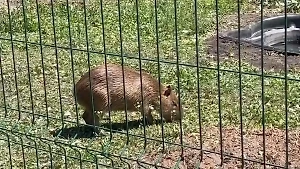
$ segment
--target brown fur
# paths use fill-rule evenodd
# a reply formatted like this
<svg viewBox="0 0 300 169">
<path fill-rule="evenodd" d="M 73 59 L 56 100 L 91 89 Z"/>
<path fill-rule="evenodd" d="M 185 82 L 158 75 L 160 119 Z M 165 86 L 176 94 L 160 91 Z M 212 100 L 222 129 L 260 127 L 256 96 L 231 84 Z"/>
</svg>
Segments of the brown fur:
<svg viewBox="0 0 300 169">
<path fill-rule="evenodd" d="M 167 122 L 171 122 L 173 120 L 171 119 L 180 120 L 180 116 L 178 102 L 178 98 L 169 85 L 165 87 L 166 86 L 161 85 L 161 94 L 159 94 L 159 85 L 158 80 L 154 78 L 149 74 L 145 72 L 142 72 L 143 94 L 145 116 L 148 122 L 152 123 L 153 121 L 150 105 L 153 105 L 154 109 L 159 111 L 160 109 L 159 95 L 161 95 L 162 105 L 162 113 L 163 117 Z M 107 64 L 108 77 L 108 83 L 110 106 L 110 111 L 125 111 L 125 103 L 123 85 L 122 66 L 113 64 Z M 99 111 L 108 112 L 109 108 L 108 104 L 108 100 L 106 78 L 106 72 L 105 65 L 103 64 L 92 69 L 90 73 L 91 75 L 91 82 L 94 104 L 94 111 Z M 127 100 L 127 112 L 136 111 L 141 111 L 136 105 L 142 100 L 141 93 L 140 72 L 124 66 L 125 84 L 125 96 Z M 86 72 L 76 84 L 76 90 L 78 101 L 78 103 L 84 107 L 85 111 L 82 117 L 88 125 L 99 125 L 99 117 L 94 113 L 95 123 L 93 121 L 93 115 L 92 108 L 89 76 L 89 72 Z"/>
</svg>

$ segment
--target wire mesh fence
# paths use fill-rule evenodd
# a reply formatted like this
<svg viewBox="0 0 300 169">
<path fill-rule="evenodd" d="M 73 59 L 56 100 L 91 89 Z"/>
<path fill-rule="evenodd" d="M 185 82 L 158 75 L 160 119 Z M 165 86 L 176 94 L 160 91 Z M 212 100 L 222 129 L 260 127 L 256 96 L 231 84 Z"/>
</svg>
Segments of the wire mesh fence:
<svg viewBox="0 0 300 169">
<path fill-rule="evenodd" d="M 2 155 L 0 162 L 1 168 L 215 168 L 222 166 L 228 168 L 236 167 L 241 168 L 295 168 L 300 167 L 298 140 L 300 82 L 298 70 L 299 65 L 297 40 L 300 24 L 296 17 L 289 19 L 288 13 L 296 14 L 300 2 L 288 1 L 262 1 L 200 0 L 134 0 L 87 1 L 21 0 L 0 1 L 0 69 L 1 75 L 0 90 L 0 151 Z M 266 17 L 274 16 L 274 12 L 284 18 L 280 23 L 284 31 L 274 39 L 268 40 L 270 26 L 267 31 L 258 31 L 254 38 L 260 38 L 256 45 L 245 42 L 245 37 L 254 34 L 253 29 L 247 34 L 244 27 L 256 23 L 260 23 L 255 29 L 263 30 L 267 27 L 263 21 Z M 236 30 L 235 38 L 224 37 L 223 31 Z M 288 49 L 291 45 L 297 54 L 288 55 Z M 282 46 L 283 53 L 270 47 Z M 137 102 L 141 103 L 138 108 L 132 108 Z M 79 84 L 79 80 L 85 75 L 85 80 Z M 268 46 L 260 45 L 267 42 L 273 44 Z M 297 28 L 288 32 L 291 25 Z M 173 114 L 178 119 L 173 121 Z M 154 107 L 148 106 L 153 103 Z"/>
</svg>

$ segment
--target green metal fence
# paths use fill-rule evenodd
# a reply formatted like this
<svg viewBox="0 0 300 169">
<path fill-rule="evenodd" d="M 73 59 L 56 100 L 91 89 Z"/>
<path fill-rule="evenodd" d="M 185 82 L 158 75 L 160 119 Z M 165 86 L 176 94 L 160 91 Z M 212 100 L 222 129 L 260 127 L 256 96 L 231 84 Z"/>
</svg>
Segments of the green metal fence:
<svg viewBox="0 0 300 169">
<path fill-rule="evenodd" d="M 297 163 L 297 131 L 289 128 L 296 128 L 298 124 L 299 77 L 297 71 L 288 67 L 289 58 L 286 50 L 281 58 L 282 71 L 266 70 L 266 57 L 271 57 L 263 47 L 250 47 L 240 41 L 241 27 L 249 22 L 242 19 L 242 10 L 248 10 L 249 5 L 266 9 L 264 3 L 258 3 L 223 0 L 218 1 L 202 0 L 152 0 L 66 1 L 23 0 L 19 2 L 11 0 L 0 2 L 1 11 L 0 16 L 0 65 L 1 71 L 0 128 L 1 168 L 200 168 L 235 167 L 244 168 L 248 167 L 261 168 L 271 167 L 278 168 L 299 167 Z M 109 111 L 100 122 L 100 133 L 96 133 L 82 118 L 83 107 L 78 104 L 78 99 L 75 94 L 75 85 L 82 75 L 98 65 L 112 63 L 133 68 L 139 72 L 146 71 L 163 84 L 170 84 L 178 96 L 178 103 L 182 108 L 183 119 L 166 124 L 161 116 L 162 107 L 156 112 L 154 124 L 146 124 L 146 117 L 137 112 Z M 229 22 L 233 22 L 239 34 L 237 43 L 219 37 L 219 32 L 223 32 Z M 247 64 L 248 47 L 260 52 L 256 65 Z M 264 19 L 264 10 L 259 10 L 257 21 Z M 281 8 L 287 15 L 287 1 Z M 207 37 L 213 37 L 210 50 Z M 278 150 L 271 146 L 276 144 L 282 149 Z M 257 129 L 259 134 L 253 134 L 253 129 Z M 232 51 L 223 47 L 227 45 Z"/>
</svg>

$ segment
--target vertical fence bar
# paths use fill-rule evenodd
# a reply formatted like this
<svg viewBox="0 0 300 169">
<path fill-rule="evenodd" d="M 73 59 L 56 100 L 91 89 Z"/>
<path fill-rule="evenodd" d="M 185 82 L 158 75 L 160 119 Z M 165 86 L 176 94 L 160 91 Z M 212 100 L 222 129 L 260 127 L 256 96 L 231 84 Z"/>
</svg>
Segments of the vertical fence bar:
<svg viewBox="0 0 300 169">
<path fill-rule="evenodd" d="M 71 59 L 72 75 L 73 86 L 74 96 L 74 102 L 76 114 L 76 118 L 77 126 L 79 126 L 79 118 L 77 100 L 77 94 L 76 90 L 75 75 L 74 62 L 73 49 L 72 38 L 71 25 L 71 21 L 70 17 L 71 13 L 70 11 L 69 0 L 66 0 L 67 6 L 67 16 L 68 26 L 69 40 L 69 44 Z"/>
<path fill-rule="evenodd" d="M 285 16 L 285 39 L 284 43 L 285 49 L 285 62 L 284 60 L 285 66 L 285 123 L 285 141 L 286 139 L 285 146 L 286 150 L 285 155 L 285 167 L 288 168 L 289 168 L 289 161 L 288 154 L 289 156 L 288 150 L 289 146 L 288 141 L 289 143 L 288 126 L 288 77 L 287 60 L 287 0 L 284 0 L 285 8 L 284 6 Z"/>
<path fill-rule="evenodd" d="M 8 149 L 9 153 L 9 158 L 10 168 L 12 169 L 13 167 L 12 161 L 11 148 L 10 138 L 8 134 L 6 134 L 7 136 Z"/>
<path fill-rule="evenodd" d="M 112 138 L 112 130 L 111 113 L 110 96 L 108 80 L 108 76 L 107 61 L 106 47 L 105 34 L 105 29 L 103 9 L 103 2 L 104 1 L 100 0 L 101 12 L 102 29 L 103 43 L 103 49 L 105 58 L 105 62 L 106 78 L 107 93 L 108 105 L 109 120 L 110 126 L 110 141 Z"/>
<path fill-rule="evenodd" d="M 51 7 L 52 21 L 53 29 L 54 45 L 55 49 L 56 63 L 57 78 L 58 84 L 58 91 L 59 97 L 60 109 L 62 125 L 62 129 L 64 126 L 64 121 L 63 110 L 62 103 L 61 90 L 60 79 L 59 66 L 59 62 L 57 46 L 56 34 L 55 23 L 55 15 L 54 11 L 53 0 L 51 0 Z"/>
<path fill-rule="evenodd" d="M 39 168 L 39 161 L 38 150 L 36 141 L 31 138 L 30 137 L 29 135 L 25 134 L 26 138 L 31 141 L 34 142 L 35 153 L 36 161 L 36 167 Z M 28 131 L 28 133 L 31 133 L 31 131 Z M 11 132 L 13 132 L 12 129 Z"/>
<path fill-rule="evenodd" d="M 62 149 L 64 153 L 64 165 L 65 167 L 63 168 L 67 169 L 68 168 L 67 165 L 67 160 L 66 149 L 61 145 L 57 142 L 57 138 L 55 138 L 54 143 L 54 144 Z"/>
<path fill-rule="evenodd" d="M 143 124 L 144 132 L 144 148 L 146 148 L 147 144 L 146 128 L 145 113 L 149 113 L 144 111 L 144 101 L 143 90 L 142 69 L 142 65 L 141 50 L 140 35 L 140 31 L 139 14 L 139 5 L 138 1 L 140 0 L 136 0 L 136 15 L 137 29 L 138 47 L 139 63 L 140 76 L 141 90 L 141 105 L 143 117 L 143 121 L 144 125 Z M 148 101 L 147 99 L 147 103 L 148 105 Z"/>
<path fill-rule="evenodd" d="M 21 136 L 19 137 L 21 141 L 21 142 L 22 156 L 24 165 L 23 163 L 23 165 L 24 169 L 26 169 L 26 162 L 25 157 L 24 146 L 24 142 Z"/>
<path fill-rule="evenodd" d="M 242 92 L 242 76 L 241 78 L 242 73 L 241 66 L 242 68 L 241 61 L 241 48 L 240 44 L 241 40 L 240 33 L 240 0 L 237 0 L 238 6 L 238 46 L 239 64 L 239 96 L 240 118 L 240 125 L 241 143 L 241 152 L 242 168 L 244 168 L 244 147 L 243 130 L 243 109 Z"/>
<path fill-rule="evenodd" d="M 202 131 L 202 120 L 201 107 L 200 84 L 199 79 L 200 81 L 200 77 L 199 70 L 200 72 L 199 64 L 200 60 L 199 59 L 199 48 L 198 31 L 198 7 L 197 0 L 194 0 L 194 4 L 195 28 L 195 38 L 196 44 L 195 42 L 196 48 L 195 47 L 196 51 L 197 71 L 197 84 L 198 108 L 198 113 L 199 133 L 200 137 L 199 139 L 200 143 L 201 155 L 201 160 L 199 161 L 202 161 L 203 157 L 203 148 Z"/>
<path fill-rule="evenodd" d="M 56 63 L 57 78 L 58 84 L 58 90 L 59 98 L 60 108 L 61 118 L 62 126 L 60 127 L 64 128 L 64 119 L 62 101 L 61 90 L 60 79 L 59 66 L 59 62 L 57 46 L 56 33 L 56 31 L 55 26 L 56 28 L 55 21 L 55 16 L 54 9 L 53 0 L 51 0 L 51 6 L 52 22 L 53 28 L 54 44 L 55 49 Z M 65 162 L 65 168 L 67 168 L 67 157 L 65 148 L 63 148 L 64 152 Z"/>
<path fill-rule="evenodd" d="M 24 146 L 24 142 L 22 136 L 20 136 L 13 132 L 12 128 L 10 131 L 13 135 L 13 136 L 17 137 L 21 140 L 21 144 L 19 145 L 21 145 L 21 149 L 23 162 L 23 168 L 26 169 L 26 162 L 25 157 Z"/>
<path fill-rule="evenodd" d="M 87 148 L 87 147 L 91 147 L 91 143 L 88 143 L 90 144 L 86 147 L 86 151 L 88 153 L 95 158 L 94 159 L 94 160 L 96 167 L 94 168 L 98 169 L 99 168 L 97 155 L 93 154 L 90 150 L 90 149 Z"/>
<path fill-rule="evenodd" d="M 77 152 L 79 157 L 78 156 L 79 160 L 79 168 L 82 169 L 83 168 L 82 161 L 82 157 L 81 153 L 77 148 L 76 150 L 71 142 L 70 146 L 73 150 Z M 73 141 L 73 143 L 74 143 L 74 142 Z"/>
<path fill-rule="evenodd" d="M 127 106 L 128 108 L 127 102 L 125 81 L 124 64 L 124 58 L 123 47 L 123 43 L 122 28 L 121 15 L 120 0 L 118 0 L 118 12 L 119 16 L 118 14 L 119 25 L 120 45 L 121 59 L 122 69 L 123 85 L 123 89 L 124 93 L 123 94 L 125 105 L 125 114 L 126 118 L 125 116 L 126 124 L 126 137 L 127 135 L 126 145 L 128 145 L 129 141 L 129 135 L 128 118 L 128 113 L 127 108 L 128 110 Z"/>
<path fill-rule="evenodd" d="M 41 23 L 39 8 L 39 5 L 38 0 L 36 0 L 36 8 L 38 23 L 39 34 L 40 46 L 41 61 L 42 67 L 43 80 L 44 92 L 45 98 L 44 96 L 45 106 L 47 122 L 47 128 L 49 125 L 49 115 L 47 99 L 46 81 L 45 74 L 44 60 L 43 49 L 42 40 Z"/>
<path fill-rule="evenodd" d="M 161 124 L 162 140 L 163 151 L 165 150 L 165 146 L 164 129 L 163 117 L 162 110 L 162 104 L 161 95 L 162 91 L 161 86 L 161 78 L 160 59 L 159 44 L 158 23 L 158 12 L 157 8 L 158 8 L 157 4 L 157 0 L 154 0 L 155 16 L 155 24 L 156 40 L 156 46 L 157 60 L 158 68 L 157 66 L 158 72 L 158 78 L 159 86 L 159 90 L 160 96 L 159 94 L 160 110 Z"/>
<path fill-rule="evenodd" d="M 39 168 L 39 161 L 38 150 L 36 141 L 34 140 L 30 139 L 33 141 L 34 141 L 35 149 L 36 163 L 37 168 Z"/>
<path fill-rule="evenodd" d="M 13 132 L 13 128 L 11 128 L 10 132 L 14 135 L 12 136 L 18 137 L 21 141 L 21 149 L 23 161 L 24 165 L 23 163 L 23 168 L 26 169 L 26 162 L 25 157 L 24 146 L 24 142 L 22 138 L 22 136 L 20 136 Z"/>
<path fill-rule="evenodd" d="M 18 116 L 18 120 L 22 119 L 21 118 L 20 105 L 19 97 L 18 82 L 16 67 L 16 62 L 14 48 L 13 36 L 12 27 L 11 15 L 9 14 L 11 13 L 10 8 L 10 2 L 11 1 L 7 0 L 7 4 L 8 14 L 9 22 L 10 38 L 11 43 L 12 57 L 13 61 L 14 75 L 15 84 L 17 100 L 17 107 L 19 115 Z"/>
<path fill-rule="evenodd" d="M 216 32 L 217 44 L 217 70 L 218 78 L 217 76 L 218 86 L 218 98 L 219 120 L 220 139 L 220 147 L 221 161 L 221 165 L 223 165 L 223 144 L 222 121 L 221 101 L 221 92 L 220 75 L 220 64 L 219 47 L 219 11 L 218 0 L 216 0 L 216 26 L 217 34 Z"/>
<path fill-rule="evenodd" d="M 53 168 L 53 160 L 52 149 L 49 143 L 48 145 L 50 158 L 50 168 Z"/>
<path fill-rule="evenodd" d="M 25 10 L 25 4 L 24 0 L 22 0 L 22 9 L 23 13 L 24 27 L 25 44 L 26 51 L 27 65 L 27 70 L 29 83 L 30 97 L 31 102 L 32 116 L 32 123 L 36 122 L 35 121 L 35 117 L 33 101 L 32 86 L 31 81 L 30 66 L 30 62 L 28 49 L 28 45 L 27 28 L 27 18 Z"/>
<path fill-rule="evenodd" d="M 5 86 L 3 72 L 2 57 L 2 47 L 0 46 L 1 47 L 0 50 L 0 70 L 1 76 L 2 90 L 3 98 L 5 113 L 5 119 L 7 116 L 7 112 L 8 114 L 7 109 L 6 101 Z"/>
<path fill-rule="evenodd" d="M 53 168 L 53 161 L 52 158 L 53 160 L 52 149 L 51 145 L 44 140 L 40 138 L 39 138 L 41 142 L 48 145 L 50 158 L 50 168 Z M 47 152 L 46 150 L 45 152 Z"/>
<path fill-rule="evenodd" d="M 179 60 L 178 39 L 178 31 L 177 14 L 177 0 L 174 0 L 174 9 L 175 25 L 175 32 L 176 50 L 176 65 L 177 73 L 176 71 L 177 76 L 177 80 L 178 94 L 178 102 L 180 108 L 181 106 L 181 101 L 180 84 L 180 73 L 179 64 Z M 183 160 L 183 149 L 184 151 L 183 144 L 183 135 L 182 122 L 182 118 L 180 118 L 180 136 L 181 154 L 181 160 Z M 182 111 L 183 110 L 179 109 L 180 117 L 182 117 Z"/>
<path fill-rule="evenodd" d="M 87 1 L 83 0 L 84 14 L 85 31 L 86 45 L 87 54 L 88 58 L 88 62 L 89 76 L 89 82 L 90 96 L 90 100 L 92 105 L 91 110 L 93 112 L 91 112 L 93 116 L 93 127 L 95 131 L 95 120 L 96 120 L 95 118 L 96 114 L 95 116 L 94 102 L 92 88 L 91 75 L 91 71 L 90 73 L 91 69 L 90 57 L 89 46 L 89 40 L 88 33 L 87 20 L 86 3 L 86 2 Z M 96 130 L 98 131 L 98 127 Z M 97 123 L 98 125 L 98 122 Z"/>
<path fill-rule="evenodd" d="M 266 168 L 266 162 L 265 151 L 266 153 L 265 146 L 266 146 L 265 139 L 265 108 L 264 91 L 264 52 L 264 39 L 263 41 L 264 36 L 263 31 L 264 27 L 263 22 L 263 10 L 264 4 L 263 6 L 264 1 L 262 0 L 261 3 L 261 36 L 261 78 L 262 76 L 261 83 L 261 89 L 262 113 L 262 118 L 263 136 L 263 163 L 264 169 Z"/>
</svg>

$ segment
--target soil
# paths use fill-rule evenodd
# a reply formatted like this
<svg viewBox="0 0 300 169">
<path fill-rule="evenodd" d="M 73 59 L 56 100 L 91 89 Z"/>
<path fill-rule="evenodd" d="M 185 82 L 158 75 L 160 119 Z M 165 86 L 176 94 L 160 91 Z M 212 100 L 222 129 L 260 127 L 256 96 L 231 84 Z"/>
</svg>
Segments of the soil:
<svg viewBox="0 0 300 169">
<path fill-rule="evenodd" d="M 223 128 L 223 153 L 224 151 L 223 165 L 221 165 L 221 156 L 216 153 L 220 153 L 220 145 L 219 141 L 220 136 L 218 127 L 211 128 L 211 127 L 204 130 L 205 132 L 203 138 L 203 149 L 206 150 L 216 152 L 215 153 L 203 152 L 203 157 L 201 161 L 201 151 L 190 148 L 184 148 L 183 153 L 183 160 L 180 162 L 181 150 L 178 146 L 164 155 L 162 159 L 157 165 L 167 168 L 173 168 L 179 160 L 178 167 L 181 169 L 190 169 L 198 167 L 202 169 L 211 168 L 242 168 L 242 164 L 240 159 L 242 154 L 241 149 L 241 133 L 239 128 Z M 273 129 L 265 129 L 265 159 L 267 164 L 265 168 L 284 168 L 285 166 L 286 157 L 285 130 Z M 244 168 L 263 168 L 263 134 L 261 130 L 251 130 L 243 133 L 243 140 Z M 300 131 L 292 130 L 288 131 L 289 137 L 288 147 L 289 157 L 289 168 L 300 169 L 300 144 L 299 137 Z M 200 138 L 199 133 L 193 133 L 183 137 L 184 143 L 191 147 L 200 149 Z M 141 160 L 152 163 L 158 159 L 160 154 L 156 152 L 145 155 Z M 178 138 L 177 143 L 180 143 Z"/>
<path fill-rule="evenodd" d="M 243 153 L 241 151 L 241 133 L 239 127 L 231 128 L 223 128 L 223 165 L 221 165 L 220 146 L 220 135 L 219 128 L 214 128 L 210 127 L 202 130 L 207 134 L 204 134 L 202 148 L 209 151 L 204 151 L 201 159 L 200 142 L 200 138 L 199 133 L 193 133 L 183 136 L 183 140 L 190 148 L 185 147 L 182 152 L 179 146 L 170 146 L 177 147 L 170 150 L 162 156 L 162 158 L 155 168 L 171 168 L 176 166 L 181 169 L 190 169 L 198 167 L 203 169 L 210 168 L 264 168 L 264 157 L 265 158 L 266 168 L 285 168 L 286 162 L 286 157 L 285 130 L 275 129 L 265 129 L 265 156 L 264 155 L 263 130 L 248 130 L 243 132 Z M 240 47 L 241 57 L 242 61 L 247 62 L 256 67 L 261 68 L 261 53 L 264 55 L 263 62 L 264 66 L 264 70 L 269 70 L 281 72 L 285 70 L 285 58 L 284 54 L 265 50 L 261 52 L 261 48 L 245 43 L 241 43 Z M 288 152 L 289 168 L 300 169 L 300 142 L 299 137 L 300 131 L 294 130 L 289 130 Z M 239 58 L 238 50 L 239 48 L 237 43 L 229 40 L 219 39 L 219 55 L 220 61 Z M 214 31 L 213 35 L 206 40 L 208 59 L 212 59 L 216 62 L 217 56 L 217 40 Z M 220 32 L 226 31 L 233 28 L 237 28 L 237 15 L 231 15 L 221 19 L 219 28 Z M 253 13 L 241 14 L 241 27 L 260 20 L 260 13 Z M 300 65 L 299 56 L 295 55 L 287 55 L 287 67 L 288 71 L 299 69 Z M 161 153 L 153 152 L 144 156 L 141 160 L 151 164 L 161 157 Z M 274 16 L 284 14 L 277 11 L 270 11 L 264 10 L 265 17 Z M 244 165 L 242 166 L 241 158 L 243 154 L 244 160 Z M 177 143 L 180 143 L 178 138 Z"/>
<path fill-rule="evenodd" d="M 250 44 L 240 42 L 240 55 L 242 61 L 247 62 L 256 67 L 261 68 L 261 54 L 262 56 L 261 48 Z M 283 71 L 285 70 L 285 58 L 284 54 L 272 51 L 263 50 L 263 56 L 264 70 Z M 228 59 L 238 59 L 239 55 L 238 51 L 239 47 L 238 42 L 234 42 L 226 39 L 219 38 L 219 57 L 220 61 Z M 230 29 L 237 29 L 238 22 L 237 15 L 230 15 L 225 18 L 220 19 L 219 28 L 220 33 L 227 31 Z M 217 57 L 217 40 L 216 36 L 212 36 L 207 38 L 206 42 L 207 50 L 207 54 L 214 56 L 215 57 L 209 57 L 216 61 Z M 254 22 L 260 21 L 260 13 L 248 13 L 246 14 L 241 14 L 241 28 Z M 299 69 L 300 63 L 299 55 L 287 55 L 287 67 L 288 71 Z M 271 11 L 264 11 L 266 17 L 267 17 L 285 14 L 276 12 L 276 14 Z M 217 33 L 215 31 L 214 35 Z"/>
<path fill-rule="evenodd" d="M 189 169 L 194 168 L 198 165 L 202 168 L 242 168 L 242 164 L 240 159 L 242 154 L 241 149 L 241 133 L 239 128 L 224 128 L 222 132 L 223 134 L 223 153 L 224 151 L 223 165 L 221 165 L 220 152 L 220 146 L 219 139 L 220 135 L 219 128 L 210 127 L 204 130 L 203 143 L 203 149 L 206 150 L 216 152 L 216 153 L 203 152 L 203 156 L 201 159 L 201 151 L 190 148 L 184 148 L 183 151 L 177 146 L 165 154 L 161 160 L 157 165 L 167 168 L 173 168 L 178 162 L 178 167 L 182 169 Z M 286 155 L 285 134 L 285 130 L 273 129 L 267 129 L 265 132 L 265 157 L 266 163 L 269 163 L 266 168 L 283 168 L 285 165 Z M 243 133 L 243 140 L 244 145 L 243 152 L 245 160 L 243 168 L 263 168 L 263 141 L 263 134 L 261 130 L 252 130 Z M 300 168 L 300 143 L 299 139 L 300 131 L 294 130 L 289 130 L 289 149 L 289 168 Z M 241 43 L 241 59 L 257 67 L 261 67 L 261 53 L 260 48 L 245 43 Z M 270 51 L 263 51 L 264 55 L 264 68 L 267 70 L 284 71 L 285 55 Z M 219 39 L 219 51 L 220 61 L 233 58 L 238 59 L 238 44 L 229 40 Z M 220 30 L 224 31 L 237 27 L 237 15 L 230 15 L 220 20 Z M 191 133 L 183 136 L 183 141 L 191 147 L 200 148 L 200 138 L 199 133 Z M 216 47 L 217 45 L 216 36 L 211 36 L 206 41 L 207 49 L 207 53 L 216 57 L 212 59 L 216 60 L 217 51 Z M 260 21 L 260 13 L 249 13 L 241 15 L 241 25 L 242 27 L 254 21 Z M 300 68 L 299 56 L 293 56 L 291 55 L 287 57 L 288 70 Z M 141 160 L 152 164 L 161 154 L 157 152 L 153 152 L 149 154 L 145 154 Z M 11 8 L 15 8 L 19 5 L 18 0 L 12 0 Z M 266 16 L 274 16 L 273 12 L 263 10 Z M 0 6 L 6 6 L 6 0 L 0 0 Z M 181 154 L 183 158 L 179 161 Z M 180 143 L 178 138 L 177 143 Z M 275 14 L 281 14 L 277 12 Z"/>
</svg>

